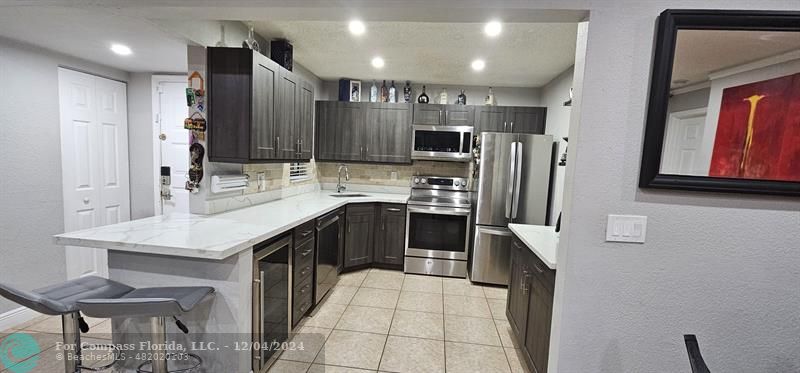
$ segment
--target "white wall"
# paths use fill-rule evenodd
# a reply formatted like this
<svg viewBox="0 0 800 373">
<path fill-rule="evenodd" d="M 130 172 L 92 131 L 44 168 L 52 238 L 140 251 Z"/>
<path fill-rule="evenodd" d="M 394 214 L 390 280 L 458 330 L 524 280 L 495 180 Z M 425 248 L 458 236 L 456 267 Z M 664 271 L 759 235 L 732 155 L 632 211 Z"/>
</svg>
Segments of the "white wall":
<svg viewBox="0 0 800 373">
<path fill-rule="evenodd" d="M 155 207 L 154 185 L 157 181 L 154 175 L 153 145 L 154 139 L 152 116 L 152 73 L 131 73 L 128 88 L 128 126 L 130 190 L 131 214 L 131 219 L 138 219 L 155 215 Z"/>
<path fill-rule="evenodd" d="M 541 105 L 547 107 L 545 133 L 553 136 L 558 145 L 554 161 L 554 168 L 551 194 L 550 224 L 555 225 L 559 214 L 562 210 L 562 206 L 566 167 L 557 166 L 561 156 L 567 149 L 568 144 L 563 138 L 569 136 L 569 128 L 571 107 L 564 106 L 564 102 L 569 99 L 569 93 L 573 83 L 574 65 L 560 74 L 541 89 Z"/>
<path fill-rule="evenodd" d="M 638 189 L 638 182 L 656 16 L 668 7 L 797 10 L 797 1 L 681 1 L 653 0 L 649 1 L 560 1 L 559 7 L 589 7 L 588 42 L 582 86 L 576 93 L 578 109 L 573 105 L 571 129 L 564 224 L 558 256 L 556 312 L 561 314 L 552 327 L 557 331 L 552 361 L 561 372 L 686 372 L 690 370 L 681 334 L 697 333 L 705 359 L 714 372 L 797 372 L 800 368 L 800 208 L 797 198 Z M 647 243 L 641 244 L 604 243 L 606 216 L 614 213 L 648 215 Z"/>
<path fill-rule="evenodd" d="M 493 87 L 493 91 L 497 105 L 508 106 L 539 106 L 541 102 L 541 89 L 533 87 Z M 488 94 L 488 86 L 448 85 L 425 84 L 426 92 L 430 99 L 430 103 L 439 103 L 438 99 L 442 88 L 447 88 L 448 103 L 453 104 L 463 88 L 467 97 L 467 105 L 483 105 L 485 98 Z M 333 81 L 325 80 L 324 84 L 326 100 L 338 100 L 338 90 L 339 84 L 338 80 Z M 370 89 L 373 81 L 363 79 L 361 101 L 368 102 L 370 97 Z M 412 102 L 416 102 L 417 98 L 421 93 L 423 84 L 412 82 Z M 403 89 L 406 80 L 396 80 L 395 84 L 399 101 L 403 99 Z M 376 81 L 376 86 L 380 89 L 383 79 Z M 391 79 L 386 82 L 388 88 L 391 84 Z"/>
<path fill-rule="evenodd" d="M 0 282 L 16 285 L 28 290 L 66 280 L 64 247 L 53 244 L 51 235 L 64 232 L 58 87 L 58 66 L 68 67 L 123 81 L 129 79 L 126 72 L 65 56 L 36 47 L 0 38 L 0 124 L 0 259 Z M 4 299 L 0 299 L 0 315 L 19 306 Z"/>
</svg>

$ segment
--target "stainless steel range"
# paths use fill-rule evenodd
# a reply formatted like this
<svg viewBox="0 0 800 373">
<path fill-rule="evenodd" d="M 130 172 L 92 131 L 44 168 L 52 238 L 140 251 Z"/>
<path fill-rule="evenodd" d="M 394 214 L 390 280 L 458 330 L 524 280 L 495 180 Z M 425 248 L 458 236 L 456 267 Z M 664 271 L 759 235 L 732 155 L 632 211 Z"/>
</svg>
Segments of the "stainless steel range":
<svg viewBox="0 0 800 373">
<path fill-rule="evenodd" d="M 429 176 L 414 176 L 411 181 L 411 195 L 408 201 L 406 229 L 405 272 L 466 278 L 470 230 L 471 205 L 469 189 L 466 178 Z"/>
</svg>

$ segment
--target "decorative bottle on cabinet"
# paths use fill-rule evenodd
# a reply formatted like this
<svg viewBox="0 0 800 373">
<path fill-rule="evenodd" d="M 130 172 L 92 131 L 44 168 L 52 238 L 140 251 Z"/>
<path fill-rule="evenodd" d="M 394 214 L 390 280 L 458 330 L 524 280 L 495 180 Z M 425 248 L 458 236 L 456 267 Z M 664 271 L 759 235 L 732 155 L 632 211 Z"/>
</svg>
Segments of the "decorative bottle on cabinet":
<svg viewBox="0 0 800 373">
<path fill-rule="evenodd" d="M 462 105 L 466 105 L 466 103 L 467 97 L 466 97 L 464 89 L 462 89 L 457 97 L 456 105 L 457 104 Z"/>
<path fill-rule="evenodd" d="M 495 105 L 495 98 L 494 96 L 492 87 L 489 87 L 489 90 L 488 95 L 485 100 L 485 105 Z"/>
<path fill-rule="evenodd" d="M 428 104 L 429 102 L 429 98 L 425 91 L 426 88 L 425 85 L 423 85 L 422 92 L 418 98 L 418 103 Z"/>
<path fill-rule="evenodd" d="M 442 88 L 442 90 L 440 94 L 439 104 L 441 104 L 446 105 L 448 100 L 448 96 L 446 88 Z"/>
<path fill-rule="evenodd" d="M 406 81 L 406 84 L 403 91 L 404 95 L 404 100 L 403 102 L 407 103 L 411 103 L 412 101 L 412 91 L 410 83 L 410 81 Z"/>
<path fill-rule="evenodd" d="M 378 88 L 374 79 L 371 87 L 370 90 L 370 102 L 378 102 Z"/>
<path fill-rule="evenodd" d="M 387 81 L 383 80 L 383 83 L 380 89 L 380 102 L 387 102 L 388 100 L 388 89 L 386 86 L 386 82 Z"/>
<path fill-rule="evenodd" d="M 389 89 L 389 102 L 392 103 L 396 103 L 397 101 L 397 93 L 394 81 L 393 79 L 391 82 L 391 85 Z"/>
</svg>

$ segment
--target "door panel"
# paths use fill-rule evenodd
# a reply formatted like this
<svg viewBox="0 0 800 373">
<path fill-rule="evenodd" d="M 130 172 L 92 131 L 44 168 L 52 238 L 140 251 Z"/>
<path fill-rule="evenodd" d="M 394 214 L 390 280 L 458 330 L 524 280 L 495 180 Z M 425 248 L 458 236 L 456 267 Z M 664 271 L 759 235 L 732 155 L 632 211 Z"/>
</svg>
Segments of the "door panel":
<svg viewBox="0 0 800 373">
<path fill-rule="evenodd" d="M 279 85 L 279 107 L 275 129 L 276 139 L 277 145 L 276 158 L 281 159 L 293 159 L 298 157 L 298 146 L 299 133 L 298 129 L 299 125 L 299 107 L 298 103 L 299 89 L 298 79 L 295 75 L 287 71 L 281 70 Z"/>
<path fill-rule="evenodd" d="M 514 223 L 542 225 L 547 224 L 547 211 L 552 163 L 553 143 L 552 136 L 544 136 L 520 135 L 518 139 L 517 152 L 519 163 L 518 183 L 520 189 L 515 191 L 514 205 L 512 214 Z"/>
<path fill-rule="evenodd" d="M 72 231 L 130 220 L 128 160 L 126 84 L 66 69 L 59 67 L 59 99 L 61 134 L 62 179 L 64 203 L 65 231 Z M 67 277 L 72 278 L 88 275 L 108 276 L 106 250 L 88 248 L 66 247 Z"/>
<path fill-rule="evenodd" d="M 363 153 L 362 141 L 364 124 L 364 112 L 363 107 L 360 103 L 338 102 L 331 102 L 319 101 L 317 105 L 317 154 L 319 160 L 354 161 L 361 161 Z"/>
<path fill-rule="evenodd" d="M 374 261 L 380 263 L 402 265 L 404 257 L 405 235 L 406 211 L 406 206 L 398 204 L 382 204 L 380 207 L 380 226 L 376 235 L 376 241 L 374 253 Z"/>
<path fill-rule="evenodd" d="M 693 175 L 703 175 L 708 172 L 700 166 L 700 154 L 706 118 L 706 108 L 680 112 L 670 113 L 665 136 L 664 150 L 660 168 L 660 172 L 666 174 Z"/>
<path fill-rule="evenodd" d="M 507 124 L 506 117 L 506 111 L 504 107 L 490 106 L 476 108 L 476 132 L 505 132 Z"/>
<path fill-rule="evenodd" d="M 411 138 L 412 134 L 410 105 L 401 104 L 369 104 L 366 109 L 366 122 L 367 138 L 365 153 L 367 161 L 393 163 L 411 163 Z"/>
<path fill-rule="evenodd" d="M 373 259 L 374 227 L 375 223 L 375 206 L 371 204 L 347 206 L 345 242 L 345 268 L 371 263 Z"/>
<path fill-rule="evenodd" d="M 444 105 L 426 104 L 413 104 L 413 124 L 420 125 L 444 125 Z"/>
<path fill-rule="evenodd" d="M 497 284 L 498 285 L 508 285 L 509 279 L 511 244 L 512 233 L 507 228 L 476 226 L 475 239 L 472 257 L 472 267 L 470 271 L 470 279 L 477 282 Z M 477 267 L 475 263 L 481 263 Z"/>
<path fill-rule="evenodd" d="M 474 106 L 458 105 L 446 105 L 445 110 L 445 124 L 449 126 L 474 126 L 475 121 L 474 118 Z"/>
<path fill-rule="evenodd" d="M 523 252 L 519 245 L 512 244 L 511 251 L 511 270 L 509 278 L 509 284 L 507 300 L 507 312 L 508 320 L 515 335 L 518 341 L 524 341 L 528 320 L 528 310 L 529 296 L 525 288 L 528 280 L 527 269 L 522 254 Z"/>
<path fill-rule="evenodd" d="M 529 311 L 527 331 L 525 338 L 525 348 L 532 360 L 537 371 L 542 372 L 547 371 L 549 353 L 553 300 L 552 295 L 547 292 L 543 284 L 537 279 L 533 279 L 530 286 Z"/>
<path fill-rule="evenodd" d="M 545 124 L 546 108 L 536 107 L 510 107 L 507 119 L 509 122 L 509 126 L 508 131 L 515 133 L 540 134 L 544 134 L 545 128 Z"/>
<path fill-rule="evenodd" d="M 300 151 L 299 158 L 305 160 L 311 160 L 313 153 L 314 121 L 314 87 L 308 82 L 302 81 L 300 86 L 299 95 L 299 118 L 298 129 L 300 144 Z"/>
<path fill-rule="evenodd" d="M 275 138 L 276 125 L 275 106 L 277 90 L 276 85 L 279 80 L 277 64 L 257 53 L 253 53 L 252 90 L 252 102 L 249 106 L 252 111 L 250 150 L 250 158 L 256 160 L 272 159 L 276 157 L 275 150 L 276 143 Z"/>
<path fill-rule="evenodd" d="M 477 207 L 476 224 L 481 225 L 506 226 L 510 220 L 507 216 L 506 204 L 509 194 L 509 188 L 511 181 L 511 143 L 517 140 L 518 135 L 506 133 L 483 133 L 481 139 L 481 156 L 478 182 L 479 188 Z"/>
<path fill-rule="evenodd" d="M 170 190 L 173 197 L 169 200 L 161 200 L 161 209 L 156 211 L 156 213 L 168 214 L 174 212 L 189 212 L 189 193 L 185 188 L 190 161 L 189 152 L 189 131 L 183 127 L 183 121 L 186 117 L 185 97 L 186 79 L 184 76 L 166 77 L 156 83 L 158 94 L 156 112 L 156 120 L 161 134 L 165 135 L 165 139 L 159 141 L 160 147 L 158 166 L 170 166 L 171 181 Z M 157 193 L 156 198 L 160 198 Z"/>
</svg>

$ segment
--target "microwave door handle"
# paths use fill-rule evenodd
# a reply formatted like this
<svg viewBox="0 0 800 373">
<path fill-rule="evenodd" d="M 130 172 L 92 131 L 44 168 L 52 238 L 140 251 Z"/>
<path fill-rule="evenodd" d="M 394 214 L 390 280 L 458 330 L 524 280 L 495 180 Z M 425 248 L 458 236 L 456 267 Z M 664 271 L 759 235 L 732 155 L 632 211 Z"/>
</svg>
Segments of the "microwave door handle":
<svg viewBox="0 0 800 373">
<path fill-rule="evenodd" d="M 513 199 L 512 214 L 512 218 L 516 219 L 517 217 L 521 185 L 521 180 L 522 166 L 523 160 L 522 155 L 523 147 L 521 142 L 517 142 L 516 153 L 516 158 L 515 165 L 516 163 L 515 179 L 516 177 L 515 186 L 515 190 Z M 512 124 L 513 127 L 513 121 Z"/>
<path fill-rule="evenodd" d="M 506 196 L 505 205 L 505 217 L 510 219 L 512 216 L 512 210 L 514 191 L 515 182 L 516 160 L 516 142 L 511 142 L 510 159 L 510 163 L 509 178 Z"/>
</svg>

